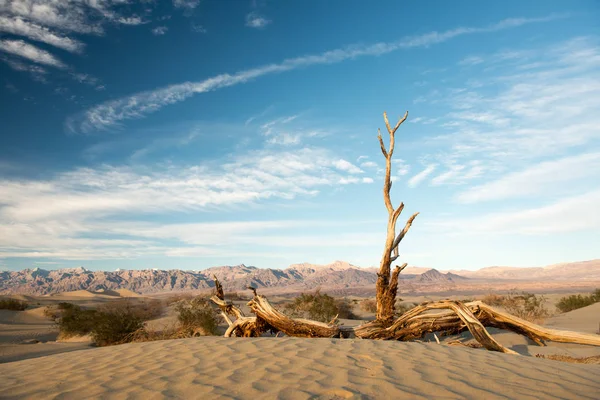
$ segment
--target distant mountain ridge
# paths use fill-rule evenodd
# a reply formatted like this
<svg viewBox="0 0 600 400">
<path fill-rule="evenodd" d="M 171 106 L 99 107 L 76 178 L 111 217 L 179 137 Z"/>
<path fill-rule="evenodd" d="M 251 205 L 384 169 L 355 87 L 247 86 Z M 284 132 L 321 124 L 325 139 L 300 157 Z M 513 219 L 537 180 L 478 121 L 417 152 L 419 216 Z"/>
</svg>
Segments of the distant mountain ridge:
<svg viewBox="0 0 600 400">
<path fill-rule="evenodd" d="M 287 269 L 266 269 L 243 265 L 212 267 L 201 271 L 165 270 L 152 269 L 140 270 L 91 271 L 82 267 L 51 270 L 37 268 L 18 271 L 0 271 L 0 294 L 20 294 L 41 295 L 82 290 L 99 291 L 129 290 L 141 294 L 209 290 L 214 287 L 213 276 L 217 277 L 228 291 L 243 291 L 249 286 L 258 288 L 279 290 L 283 292 L 296 292 L 312 290 L 317 288 L 340 293 L 356 292 L 365 293 L 373 290 L 377 279 L 377 268 L 360 268 L 342 260 L 326 265 L 318 265 L 306 263 L 290 265 Z M 522 281 L 600 281 L 600 259 L 573 263 L 560 264 L 538 268 L 490 267 L 475 271 L 441 271 L 419 267 L 408 268 L 400 275 L 402 291 L 428 292 L 449 291 L 467 287 L 472 290 L 482 283 Z"/>
<path fill-rule="evenodd" d="M 91 271 L 82 267 L 53 270 L 45 270 L 38 268 L 19 271 L 0 271 L 0 294 L 27 294 L 40 295 L 81 290 L 88 290 L 92 291 L 125 289 L 144 294 L 182 291 L 205 290 L 214 287 L 213 276 L 217 277 L 223 284 L 226 290 L 235 291 L 244 290 L 249 286 L 260 288 L 279 288 L 297 291 L 312 290 L 320 287 L 334 290 L 369 287 L 374 286 L 377 279 L 375 269 L 364 269 L 342 261 L 337 261 L 327 265 L 318 265 L 306 263 L 292 265 L 285 269 L 266 269 L 243 265 L 212 267 L 201 271 L 161 270 L 156 269 L 146 270 Z M 452 281 L 443 274 L 434 273 L 430 270 L 426 282 L 441 282 Z M 418 275 L 406 275 L 402 279 L 412 279 Z"/>
</svg>

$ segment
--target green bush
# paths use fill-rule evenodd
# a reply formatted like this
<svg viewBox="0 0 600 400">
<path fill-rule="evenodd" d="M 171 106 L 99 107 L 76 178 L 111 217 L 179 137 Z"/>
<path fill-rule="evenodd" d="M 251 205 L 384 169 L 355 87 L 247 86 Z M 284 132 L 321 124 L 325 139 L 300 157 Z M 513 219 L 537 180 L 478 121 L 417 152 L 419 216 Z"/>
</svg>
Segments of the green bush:
<svg viewBox="0 0 600 400">
<path fill-rule="evenodd" d="M 126 307 L 117 308 L 113 308 L 96 313 L 94 320 L 94 325 L 91 333 L 95 343 L 99 346 L 104 346 L 128 342 L 132 340 L 132 335 L 143 328 L 143 320 L 133 309 Z"/>
<path fill-rule="evenodd" d="M 600 301 L 600 289 L 596 289 L 593 293 L 587 296 L 577 295 L 571 295 L 560 299 L 556 306 L 561 312 L 566 312 L 585 307 Z"/>
<path fill-rule="evenodd" d="M 78 306 L 71 304 L 70 306 L 63 310 L 62 315 L 59 316 L 57 322 L 61 337 L 65 338 L 73 336 L 90 334 L 93 330 L 95 326 L 98 312 L 95 310 L 85 310 Z"/>
<path fill-rule="evenodd" d="M 62 310 L 62 314 L 58 318 L 57 323 L 59 327 L 61 337 L 65 338 L 78 335 L 91 335 L 95 343 L 99 346 L 104 346 L 122 343 L 130 341 L 132 334 L 137 331 L 143 328 L 143 318 L 139 308 L 131 307 L 128 303 L 116 302 L 115 303 L 103 306 L 99 310 L 83 309 L 79 306 L 68 303 L 60 303 L 57 307 Z"/>
<path fill-rule="evenodd" d="M 293 302 L 285 306 L 285 310 L 289 316 L 300 318 L 306 318 L 322 322 L 330 322 L 336 315 L 340 318 L 351 319 L 357 318 L 352 312 L 350 303 L 346 300 L 337 300 L 327 294 L 323 294 L 317 289 L 313 294 L 307 293 L 303 293 L 299 296 L 295 298 Z"/>
<path fill-rule="evenodd" d="M 0 309 L 10 310 L 17 311 L 23 311 L 27 309 L 28 305 L 28 303 L 26 302 L 14 299 L 0 299 Z"/>
<path fill-rule="evenodd" d="M 178 313 L 178 319 L 183 329 L 190 331 L 196 331 L 201 330 L 206 335 L 217 335 L 218 333 L 219 314 L 210 304 L 207 300 L 200 297 L 197 297 L 190 300 L 182 300 L 175 304 L 175 309 Z"/>
</svg>

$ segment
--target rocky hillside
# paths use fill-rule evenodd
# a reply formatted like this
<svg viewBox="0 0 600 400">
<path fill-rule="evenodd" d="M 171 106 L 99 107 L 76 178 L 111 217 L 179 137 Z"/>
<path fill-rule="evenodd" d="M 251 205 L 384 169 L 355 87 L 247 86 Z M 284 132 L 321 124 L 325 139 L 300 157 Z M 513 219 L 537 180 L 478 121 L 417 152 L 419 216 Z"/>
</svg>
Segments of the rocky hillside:
<svg viewBox="0 0 600 400">
<path fill-rule="evenodd" d="M 321 288 L 326 291 L 339 294 L 364 293 L 373 294 L 377 275 L 377 268 L 360 268 L 343 261 L 338 261 L 328 265 L 294 264 L 285 269 L 266 269 L 243 265 L 214 267 L 199 271 L 167 270 L 136 270 L 92 271 L 82 268 L 61 269 L 57 270 L 29 269 L 18 271 L 0 271 L 0 294 L 26 294 L 41 295 L 68 291 L 87 290 L 93 291 L 126 289 L 143 294 L 184 291 L 208 290 L 214 286 L 213 276 L 217 276 L 223 283 L 227 291 L 243 291 L 249 286 L 281 292 L 299 292 Z M 407 268 L 401 275 L 401 290 L 405 292 L 429 292 L 499 290 L 521 287 L 528 290 L 555 288 L 584 288 L 600 286 L 600 259 L 582 262 L 559 264 L 538 268 L 490 267 L 475 271 L 441 271 L 419 267 Z"/>
<path fill-rule="evenodd" d="M 125 289 L 144 294 L 177 291 L 207 290 L 213 287 L 213 275 L 223 282 L 226 290 L 233 291 L 243 290 L 250 286 L 261 288 L 279 288 L 294 291 L 311 290 L 320 287 L 324 289 L 337 291 L 349 288 L 373 288 L 378 277 L 373 269 L 363 269 L 342 261 L 338 261 L 328 265 L 296 264 L 284 269 L 264 269 L 246 265 L 214 267 L 199 271 L 165 270 L 137 270 L 91 271 L 81 267 L 77 268 L 56 270 L 30 269 L 19 271 L 0 271 L 0 294 L 32 294 L 39 295 L 80 290 L 89 290 L 93 291 Z M 435 270 L 430 270 L 421 275 L 411 274 L 404 275 L 402 279 L 426 284 L 451 282 L 456 279 L 457 275 L 442 274 Z"/>
</svg>

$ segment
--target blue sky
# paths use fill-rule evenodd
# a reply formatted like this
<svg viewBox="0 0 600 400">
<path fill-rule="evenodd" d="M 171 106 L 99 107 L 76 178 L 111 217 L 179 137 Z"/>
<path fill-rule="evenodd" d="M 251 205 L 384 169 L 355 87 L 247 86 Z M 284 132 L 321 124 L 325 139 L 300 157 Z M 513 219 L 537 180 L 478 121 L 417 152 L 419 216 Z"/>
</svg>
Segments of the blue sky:
<svg viewBox="0 0 600 400">
<path fill-rule="evenodd" d="M 392 202 L 406 204 L 399 226 L 415 211 L 421 212 L 400 248 L 400 260 L 414 266 L 473 269 L 493 265 L 533 266 L 599 258 L 600 217 L 600 3 L 593 1 L 418 2 L 300 1 L 70 1 L 1 0 L 0 11 L 0 269 L 83 267 L 93 269 L 137 268 L 192 269 L 238 264 L 280 268 L 299 262 L 326 263 L 340 259 L 362 266 L 377 265 L 383 248 L 387 216 L 381 193 L 384 163 L 376 137 L 385 110 L 393 121 L 408 109 L 409 118 L 398 131 L 394 158 Z"/>
</svg>

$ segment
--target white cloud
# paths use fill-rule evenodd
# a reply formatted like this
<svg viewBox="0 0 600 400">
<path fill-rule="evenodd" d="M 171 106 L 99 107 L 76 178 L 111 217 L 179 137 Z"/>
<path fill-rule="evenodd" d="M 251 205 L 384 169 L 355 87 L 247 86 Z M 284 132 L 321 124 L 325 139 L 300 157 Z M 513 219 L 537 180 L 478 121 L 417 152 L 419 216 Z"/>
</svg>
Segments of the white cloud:
<svg viewBox="0 0 600 400">
<path fill-rule="evenodd" d="M 207 33 L 207 31 L 203 26 L 199 24 L 193 23 L 191 27 L 192 31 L 198 33 Z"/>
<path fill-rule="evenodd" d="M 173 6 L 177 8 L 181 8 L 189 10 L 193 10 L 194 9 L 200 4 L 200 0 L 173 0 Z"/>
<path fill-rule="evenodd" d="M 333 164 L 338 170 L 343 171 L 354 174 L 360 173 L 364 172 L 359 168 L 351 163 L 345 160 L 341 159 L 338 160 L 333 162 Z"/>
<path fill-rule="evenodd" d="M 79 41 L 56 33 L 45 27 L 26 21 L 19 17 L 13 18 L 0 15 L 0 31 L 6 32 L 15 35 L 24 36 L 32 40 L 46 43 L 53 46 L 72 52 L 82 52 L 84 45 Z"/>
<path fill-rule="evenodd" d="M 13 17 L 19 17 L 47 28 L 54 28 L 62 31 L 92 34 L 103 34 L 103 24 L 109 22 L 127 25 L 137 25 L 145 22 L 137 15 L 124 15 L 116 10 L 122 10 L 123 1 L 107 1 L 103 0 L 97 1 L 57 0 L 2 0 L 0 4 L 0 13 Z"/>
<path fill-rule="evenodd" d="M 159 26 L 154 28 L 150 31 L 155 35 L 164 35 L 167 33 L 168 29 L 168 27 L 164 26 Z"/>
<path fill-rule="evenodd" d="M 319 188 L 332 186 L 343 177 L 334 167 L 341 166 L 343 172 L 354 171 L 353 166 L 342 161 L 332 165 L 330 151 L 305 148 L 296 151 L 284 152 L 257 151 L 213 167 L 202 165 L 186 167 L 172 167 L 166 170 L 150 171 L 126 167 L 104 167 L 96 169 L 84 168 L 61 174 L 49 181 L 20 181 L 2 180 L 0 187 L 0 197 L 3 201 L 0 211 L 0 219 L 16 221 L 37 221 L 69 215 L 76 215 L 100 217 L 124 212 L 157 213 L 173 210 L 184 211 L 208 207 L 250 203 L 271 198 L 291 199 L 297 196 L 311 196 L 318 193 Z"/>
<path fill-rule="evenodd" d="M 291 152 L 256 151 L 217 162 L 188 166 L 174 166 L 157 168 L 124 166 L 91 168 L 81 168 L 59 174 L 48 180 L 5 179 L 0 181 L 0 257 L 45 257 L 65 259 L 100 259 L 131 258 L 156 255 L 169 256 L 194 256 L 211 255 L 242 254 L 244 250 L 237 247 L 256 239 L 260 231 L 277 229 L 288 233 L 291 226 L 329 226 L 332 222 L 316 221 L 274 221 L 252 222 L 168 224 L 149 222 L 155 216 L 185 215 L 189 220 L 196 210 L 228 209 L 262 203 L 270 200 L 285 201 L 300 197 L 313 197 L 323 188 L 332 188 L 338 185 L 370 183 L 370 179 L 361 179 L 341 173 L 331 163 L 332 155 L 328 150 L 307 148 Z M 235 243 L 236 249 L 231 249 L 231 243 Z"/>
<path fill-rule="evenodd" d="M 365 183 L 372 183 L 375 181 L 372 178 L 368 177 L 364 177 L 363 179 L 362 177 L 362 182 Z"/>
<path fill-rule="evenodd" d="M 300 139 L 300 135 L 287 133 L 282 133 L 271 137 L 267 141 L 267 143 L 287 146 L 300 144 L 301 140 Z"/>
<path fill-rule="evenodd" d="M 436 164 L 431 164 L 433 165 L 428 165 L 425 169 L 409 179 L 408 184 L 409 187 L 415 187 L 418 185 L 430 175 L 436 168 Z"/>
<path fill-rule="evenodd" d="M 360 164 L 361 167 L 366 168 L 377 168 L 377 163 L 370 161 L 365 161 Z"/>
<path fill-rule="evenodd" d="M 2 57 L 1 60 L 8 64 L 11 68 L 17 71 L 25 72 L 29 72 L 34 80 L 45 83 L 47 82 L 46 76 L 48 72 L 43 68 L 39 66 L 35 65 L 30 65 L 11 59 Z"/>
<path fill-rule="evenodd" d="M 600 227 L 600 213 L 598 213 L 598 204 L 600 204 L 600 190 L 595 190 L 581 195 L 564 198 L 544 206 L 522 210 L 502 212 L 478 216 L 474 218 L 464 218 L 431 222 L 426 224 L 430 229 L 445 231 L 452 234 L 479 234 L 483 233 L 496 234 L 514 234 L 543 235 L 590 230 L 597 232 Z"/>
<path fill-rule="evenodd" d="M 491 182 L 471 188 L 458 195 L 457 200 L 463 203 L 472 203 L 486 201 L 528 197 L 534 195 L 539 195 L 551 192 L 557 193 L 569 183 L 584 178 L 590 178 L 596 182 L 600 182 L 600 152 L 587 153 L 544 162 L 531 166 L 521 171 L 511 173 Z"/>
<path fill-rule="evenodd" d="M 271 64 L 233 74 L 223 74 L 198 82 L 187 82 L 135 94 L 131 96 L 107 102 L 91 108 L 79 116 L 70 118 L 67 122 L 67 126 L 74 132 L 80 131 L 87 132 L 117 126 L 124 120 L 142 117 L 150 113 L 155 112 L 165 106 L 182 101 L 196 94 L 210 91 L 243 83 L 265 75 L 283 72 L 306 66 L 338 63 L 347 60 L 365 56 L 378 56 L 399 50 L 428 46 L 446 41 L 459 36 L 479 33 L 492 32 L 517 26 L 554 20 L 563 16 L 552 15 L 547 17 L 526 19 L 510 19 L 482 28 L 465 27 L 439 33 L 433 32 L 418 36 L 406 37 L 394 42 L 369 45 L 357 45 L 329 51 L 319 54 L 287 59 L 278 64 Z"/>
<path fill-rule="evenodd" d="M 439 92 L 427 100 L 438 109 L 448 106 L 452 110 L 440 118 L 439 130 L 449 132 L 425 141 L 425 145 L 435 146 L 435 150 L 421 157 L 429 162 L 442 164 L 449 169 L 433 179 L 433 184 L 441 185 L 465 183 L 479 177 L 493 181 L 487 184 L 474 187 L 460 194 L 457 198 L 461 203 L 530 196 L 534 193 L 569 191 L 587 177 L 597 165 L 590 157 L 599 150 L 600 140 L 600 78 L 600 48 L 597 37 L 571 39 L 540 48 L 508 50 L 481 57 L 484 62 L 472 68 L 469 79 L 462 86 Z M 566 169 L 560 170 L 562 164 Z"/>
<path fill-rule="evenodd" d="M 246 15 L 246 21 L 245 25 L 248 27 L 262 29 L 266 27 L 267 25 L 271 23 L 271 21 L 267 19 L 263 16 L 256 12 L 252 12 Z"/>
<path fill-rule="evenodd" d="M 0 40 L 0 50 L 10 54 L 24 58 L 37 63 L 50 66 L 61 69 L 66 68 L 66 65 L 54 56 L 48 52 L 25 42 L 21 40 Z"/>
</svg>

